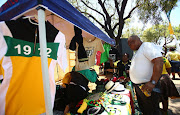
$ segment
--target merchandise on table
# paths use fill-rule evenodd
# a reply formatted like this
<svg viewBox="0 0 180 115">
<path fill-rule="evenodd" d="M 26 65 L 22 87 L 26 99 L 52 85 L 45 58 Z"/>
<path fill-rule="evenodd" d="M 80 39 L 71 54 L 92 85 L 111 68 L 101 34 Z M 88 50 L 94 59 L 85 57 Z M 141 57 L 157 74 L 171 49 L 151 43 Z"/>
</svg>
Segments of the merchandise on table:
<svg viewBox="0 0 180 115">
<path fill-rule="evenodd" d="M 110 115 L 108 114 L 113 115 L 113 114 L 116 115 L 127 115 L 131 114 L 130 98 L 126 95 L 117 94 L 113 94 L 109 93 L 110 94 L 105 93 L 104 94 L 101 98 L 100 100 L 101 100 L 103 107 L 104 105 L 105 111 L 101 114 L 104 115 Z"/>
</svg>

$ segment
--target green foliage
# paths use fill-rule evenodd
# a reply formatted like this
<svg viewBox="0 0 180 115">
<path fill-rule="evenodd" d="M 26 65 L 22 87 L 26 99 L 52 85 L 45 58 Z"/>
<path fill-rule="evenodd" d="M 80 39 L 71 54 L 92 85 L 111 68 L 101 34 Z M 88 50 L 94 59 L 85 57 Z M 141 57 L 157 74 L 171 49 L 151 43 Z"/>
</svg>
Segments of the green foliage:
<svg viewBox="0 0 180 115">
<path fill-rule="evenodd" d="M 168 29 L 168 25 L 154 25 L 156 26 L 152 26 L 151 28 L 145 30 L 143 33 L 142 39 L 145 41 L 150 42 L 158 43 L 159 38 L 162 37 L 166 37 L 164 38 L 168 37 L 169 34 Z"/>
<path fill-rule="evenodd" d="M 180 23 L 179 26 L 173 27 L 174 32 L 177 39 L 180 40 Z"/>
<path fill-rule="evenodd" d="M 155 44 L 159 44 L 163 41 L 161 40 L 165 40 L 164 42 L 164 44 L 166 40 L 166 43 L 170 43 L 173 39 L 173 38 L 169 33 L 168 26 L 170 25 L 167 23 L 162 24 L 164 25 L 155 25 L 150 28 L 146 29 L 143 33 L 142 37 L 141 37 L 143 41 L 148 42 L 154 42 Z M 180 25 L 176 27 L 173 27 L 175 34 L 177 39 L 180 39 Z"/>
<path fill-rule="evenodd" d="M 137 0 L 136 3 L 139 4 L 138 11 L 137 10 L 139 18 L 139 19 L 143 21 L 143 23 L 147 23 L 149 21 L 154 24 L 160 24 L 158 23 L 162 21 L 162 15 L 160 14 L 165 13 L 166 13 L 170 10 L 176 7 L 177 0 Z"/>
<path fill-rule="evenodd" d="M 155 31 L 158 30 L 153 27 L 152 27 L 148 29 L 146 29 L 143 33 L 142 40 L 146 42 L 152 42 L 157 43 L 158 40 L 160 36 L 159 33 L 160 35 L 159 31 Z"/>
<path fill-rule="evenodd" d="M 136 28 L 132 27 L 133 28 L 129 28 L 124 31 L 123 30 L 122 38 L 128 38 L 132 35 L 136 35 L 140 37 L 142 36 L 142 30 L 137 27 Z"/>
<path fill-rule="evenodd" d="M 131 27 L 131 19 L 127 19 L 125 22 L 125 24 L 122 34 L 122 38 L 128 38 L 132 35 L 136 35 L 140 37 L 141 37 L 143 33 L 142 29 L 141 29 L 137 27 Z"/>
</svg>

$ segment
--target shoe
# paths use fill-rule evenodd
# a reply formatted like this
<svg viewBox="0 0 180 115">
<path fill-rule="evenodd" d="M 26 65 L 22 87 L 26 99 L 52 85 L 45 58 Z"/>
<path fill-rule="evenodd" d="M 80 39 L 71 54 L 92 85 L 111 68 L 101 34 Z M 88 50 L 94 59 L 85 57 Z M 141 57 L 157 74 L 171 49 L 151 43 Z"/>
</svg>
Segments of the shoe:
<svg viewBox="0 0 180 115">
<path fill-rule="evenodd" d="M 173 77 L 172 80 L 175 80 L 175 77 Z"/>
</svg>

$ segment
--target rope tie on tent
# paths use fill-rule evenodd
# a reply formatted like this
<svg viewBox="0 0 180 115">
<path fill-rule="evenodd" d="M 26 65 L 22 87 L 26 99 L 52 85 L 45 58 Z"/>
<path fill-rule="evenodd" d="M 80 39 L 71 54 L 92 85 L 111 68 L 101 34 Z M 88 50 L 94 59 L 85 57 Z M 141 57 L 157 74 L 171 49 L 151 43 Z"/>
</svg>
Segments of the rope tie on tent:
<svg viewBox="0 0 180 115">
<path fill-rule="evenodd" d="M 38 20 L 38 16 L 36 15 L 32 15 L 34 16 L 29 16 L 23 17 L 23 19 L 27 19 L 28 17 L 29 22 L 35 25 L 38 25 L 38 23 L 32 21 L 31 18 L 36 18 L 34 19 Z"/>
<path fill-rule="evenodd" d="M 34 47 L 33 54 L 35 54 L 36 45 L 37 35 L 37 27 L 35 31 L 35 36 Z"/>
</svg>

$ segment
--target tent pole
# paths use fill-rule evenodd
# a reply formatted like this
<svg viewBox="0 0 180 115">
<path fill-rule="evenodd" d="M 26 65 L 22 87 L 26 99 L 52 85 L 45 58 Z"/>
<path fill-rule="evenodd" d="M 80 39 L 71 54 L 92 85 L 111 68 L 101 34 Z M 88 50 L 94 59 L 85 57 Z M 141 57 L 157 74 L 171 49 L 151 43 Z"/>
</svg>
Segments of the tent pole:
<svg viewBox="0 0 180 115">
<path fill-rule="evenodd" d="M 39 37 L 40 45 L 41 59 L 41 63 L 42 71 L 43 81 L 44 95 L 45 101 L 46 115 L 53 115 L 52 108 L 51 98 L 50 91 L 50 87 L 49 78 L 48 67 L 47 52 L 47 48 L 46 35 L 45 20 L 45 9 L 41 7 L 39 7 L 37 8 L 38 12 L 38 20 L 39 26 L 38 24 L 39 30 Z"/>
</svg>

